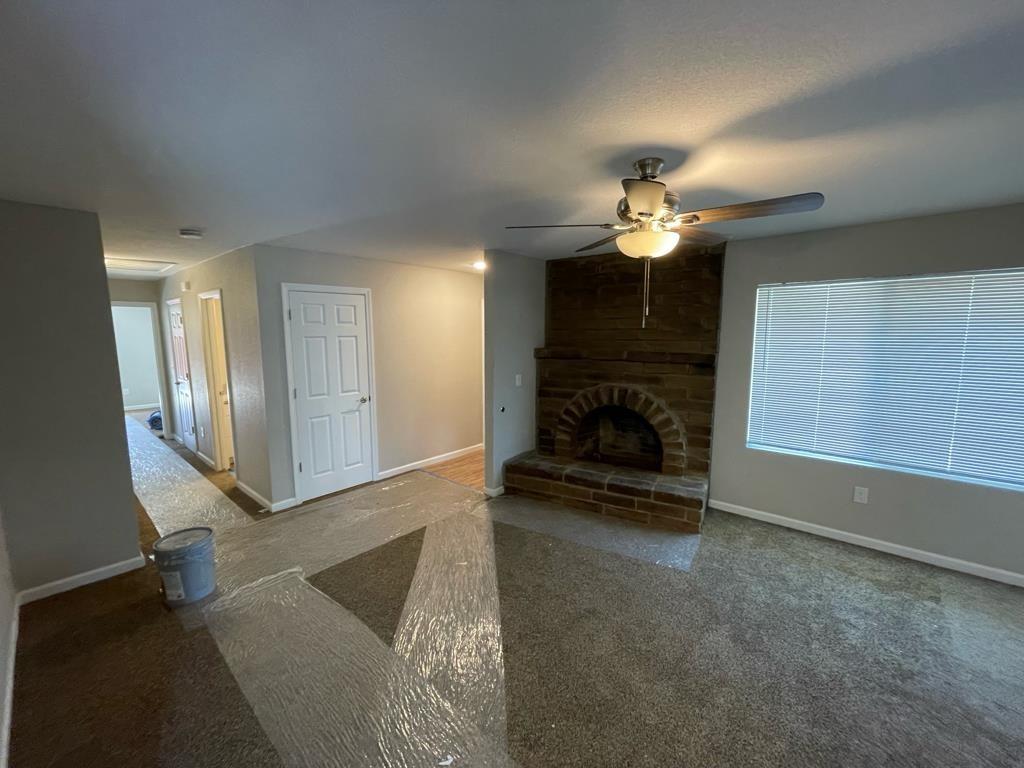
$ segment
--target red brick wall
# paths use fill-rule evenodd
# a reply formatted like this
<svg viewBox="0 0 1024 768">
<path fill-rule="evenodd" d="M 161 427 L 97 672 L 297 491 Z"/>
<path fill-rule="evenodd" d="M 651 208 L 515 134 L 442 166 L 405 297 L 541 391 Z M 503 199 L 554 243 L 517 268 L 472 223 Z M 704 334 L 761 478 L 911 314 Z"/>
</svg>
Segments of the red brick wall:
<svg viewBox="0 0 1024 768">
<path fill-rule="evenodd" d="M 559 420 L 572 399 L 582 390 L 601 384 L 613 384 L 641 392 L 664 404 L 683 432 L 682 447 L 673 446 L 673 461 L 666 460 L 666 474 L 708 471 L 724 248 L 710 249 L 692 248 L 652 262 L 651 312 L 646 328 L 641 328 L 642 263 L 619 254 L 597 255 L 547 262 L 546 347 L 537 351 L 538 377 L 538 450 L 543 454 L 555 455 Z"/>
</svg>

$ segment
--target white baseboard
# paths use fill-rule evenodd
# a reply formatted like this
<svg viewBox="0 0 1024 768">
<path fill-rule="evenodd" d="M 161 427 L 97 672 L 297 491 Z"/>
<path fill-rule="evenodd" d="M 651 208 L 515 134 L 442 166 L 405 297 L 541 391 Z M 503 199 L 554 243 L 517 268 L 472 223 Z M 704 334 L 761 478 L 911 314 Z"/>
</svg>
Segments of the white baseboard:
<svg viewBox="0 0 1024 768">
<path fill-rule="evenodd" d="M 236 477 L 236 486 L 247 495 L 259 503 L 264 507 L 273 511 L 273 505 L 268 500 Z"/>
<path fill-rule="evenodd" d="M 288 509 L 299 505 L 298 498 L 293 497 L 270 504 L 269 508 L 271 512 L 276 512 Z"/>
<path fill-rule="evenodd" d="M 489 488 L 485 487 L 484 490 L 485 495 L 492 498 L 495 497 L 500 496 L 504 494 L 504 487 L 503 485 L 496 488 Z"/>
<path fill-rule="evenodd" d="M 117 575 L 143 567 L 146 561 L 141 551 L 136 557 L 88 571 L 22 591 L 18 595 L 18 605 L 23 605 L 88 584 L 110 578 Z"/>
<path fill-rule="evenodd" d="M 439 455 L 427 458 L 401 466 L 386 470 L 379 471 L 377 479 L 382 480 L 407 472 L 425 467 L 435 463 L 456 458 L 482 448 L 483 444 L 481 443 Z"/>
<path fill-rule="evenodd" d="M 730 503 L 711 499 L 708 503 L 708 507 L 777 525 L 887 553 L 995 581 L 1024 587 L 1024 574 L 1014 572 L 909 547 L 881 540 Z"/>
<path fill-rule="evenodd" d="M 128 412 L 140 410 L 149 410 L 151 411 L 160 409 L 160 403 L 153 403 L 151 404 L 134 405 L 130 406 L 126 405 L 124 407 L 124 411 Z"/>
<path fill-rule="evenodd" d="M 16 649 L 19 626 L 19 601 L 15 595 L 13 610 L 13 616 L 9 632 L 8 658 L 4 660 L 6 677 L 3 695 L 3 711 L 0 720 L 0 768 L 7 768 L 9 755 L 9 741 L 13 701 L 13 695 Z"/>
<path fill-rule="evenodd" d="M 207 456 L 203 452 L 196 450 L 196 455 L 213 470 L 218 471 L 213 459 Z"/>
</svg>

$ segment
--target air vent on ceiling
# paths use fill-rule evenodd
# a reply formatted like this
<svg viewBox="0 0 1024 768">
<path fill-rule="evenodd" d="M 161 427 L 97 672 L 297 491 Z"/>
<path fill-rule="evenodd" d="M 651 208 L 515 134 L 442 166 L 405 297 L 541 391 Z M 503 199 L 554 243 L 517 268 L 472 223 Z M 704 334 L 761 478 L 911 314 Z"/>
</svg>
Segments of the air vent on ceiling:
<svg viewBox="0 0 1024 768">
<path fill-rule="evenodd" d="M 106 257 L 105 262 L 108 271 L 127 272 L 140 275 L 159 275 L 176 266 L 174 262 L 114 257 Z"/>
</svg>

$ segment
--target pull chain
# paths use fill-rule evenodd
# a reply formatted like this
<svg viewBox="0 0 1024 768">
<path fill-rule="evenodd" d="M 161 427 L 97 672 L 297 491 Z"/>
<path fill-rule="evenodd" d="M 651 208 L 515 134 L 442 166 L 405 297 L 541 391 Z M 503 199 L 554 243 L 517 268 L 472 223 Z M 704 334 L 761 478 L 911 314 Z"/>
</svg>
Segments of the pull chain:
<svg viewBox="0 0 1024 768">
<path fill-rule="evenodd" d="M 650 270 L 651 266 L 651 258 L 647 257 L 643 259 L 644 264 L 643 287 L 643 297 L 642 328 L 646 328 L 646 324 L 649 313 Z"/>
</svg>

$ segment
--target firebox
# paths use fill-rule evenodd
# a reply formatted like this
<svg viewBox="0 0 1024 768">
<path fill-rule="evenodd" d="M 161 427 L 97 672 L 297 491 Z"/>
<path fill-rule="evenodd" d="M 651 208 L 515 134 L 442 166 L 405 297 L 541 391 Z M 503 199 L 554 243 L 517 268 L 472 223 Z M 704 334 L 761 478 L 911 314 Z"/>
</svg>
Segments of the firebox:
<svg viewBox="0 0 1024 768">
<path fill-rule="evenodd" d="M 594 409 L 583 416 L 576 430 L 576 458 L 619 466 L 660 472 L 662 467 L 663 448 L 658 434 L 645 418 L 634 411 L 618 405 L 605 405 Z"/>
</svg>

